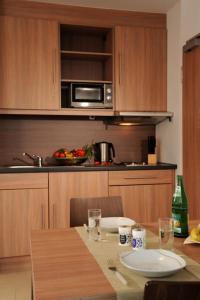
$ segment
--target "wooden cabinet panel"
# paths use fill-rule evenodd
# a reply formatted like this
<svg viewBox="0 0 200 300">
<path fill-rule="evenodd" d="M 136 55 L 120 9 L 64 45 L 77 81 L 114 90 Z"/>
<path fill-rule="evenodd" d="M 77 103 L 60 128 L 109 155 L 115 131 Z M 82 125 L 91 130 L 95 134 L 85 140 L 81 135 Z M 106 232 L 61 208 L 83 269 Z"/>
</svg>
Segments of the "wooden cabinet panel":
<svg viewBox="0 0 200 300">
<path fill-rule="evenodd" d="M 0 174 L 0 190 L 3 189 L 24 189 L 44 188 L 48 188 L 48 173 L 26 173 L 28 174 L 20 173 L 22 174 L 17 173 L 13 173 L 11 174 Z"/>
<path fill-rule="evenodd" d="M 29 248 L 29 237 L 31 229 L 41 229 L 48 228 L 48 189 L 27 189 L 23 190 L 0 190 L 0 241 L 1 239 L 0 248 L 0 257 L 9 257 L 14 256 L 27 255 L 30 253 Z"/>
<path fill-rule="evenodd" d="M 116 110 L 119 111 L 166 111 L 167 107 L 166 98 L 166 31 L 165 29 L 138 27 L 124 26 L 117 26 L 115 32 L 115 66 Z"/>
<path fill-rule="evenodd" d="M 199 199 L 200 191 L 200 159 L 199 155 L 200 143 L 200 93 L 199 89 L 200 81 L 200 47 L 195 47 L 184 53 L 183 58 L 183 126 L 183 171 L 186 193 L 188 198 L 189 210 L 189 215 L 191 219 L 200 219 L 200 203 Z M 191 45 L 195 42 L 191 43 Z"/>
<path fill-rule="evenodd" d="M 124 213 L 126 217 L 132 218 L 138 222 L 157 222 L 158 218 L 161 217 L 170 216 L 171 210 L 172 197 L 174 189 L 174 170 L 136 170 L 132 171 L 131 170 L 127 171 L 116 172 L 118 171 L 109 172 L 109 196 L 120 196 L 122 197 Z"/>
<path fill-rule="evenodd" d="M 101 197 L 108 196 L 108 172 L 100 171 L 98 172 L 78 172 L 56 173 L 49 173 L 49 187 L 50 221 L 50 228 L 65 228 L 70 226 L 70 199 L 73 197 Z"/>
<path fill-rule="evenodd" d="M 130 170 L 128 171 L 124 171 L 118 172 L 120 171 L 115 171 L 109 172 L 109 185 L 131 185 L 135 184 L 139 185 L 146 184 L 152 184 L 169 183 L 173 183 L 174 170 L 136 170 L 132 171 Z"/>
<path fill-rule="evenodd" d="M 59 55 L 58 48 L 59 44 L 58 39 L 58 25 L 56 21 L 41 20 L 7 16 L 0 16 L 0 70 L 0 108 L 17 109 L 59 109 L 59 96 L 60 92 L 59 85 Z"/>
<path fill-rule="evenodd" d="M 109 186 L 109 196 L 120 196 L 122 197 L 124 213 L 125 216 L 133 219 L 137 222 L 141 223 L 148 222 L 157 222 L 159 217 L 169 217 L 171 213 L 171 208 L 172 194 L 173 192 L 171 184 L 162 184 L 158 185 L 143 185 L 121 186 Z"/>
</svg>

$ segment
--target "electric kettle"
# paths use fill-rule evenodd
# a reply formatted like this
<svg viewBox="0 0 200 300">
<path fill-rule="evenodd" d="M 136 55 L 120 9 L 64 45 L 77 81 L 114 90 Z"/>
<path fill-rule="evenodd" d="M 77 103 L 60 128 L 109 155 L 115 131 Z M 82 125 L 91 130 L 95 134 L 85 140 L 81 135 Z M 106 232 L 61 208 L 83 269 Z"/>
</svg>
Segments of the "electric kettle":
<svg viewBox="0 0 200 300">
<path fill-rule="evenodd" d="M 112 162 L 114 157 L 115 157 L 115 150 L 113 144 L 105 141 L 97 143 L 96 142 L 93 146 L 94 152 L 94 161 L 102 163 L 107 162 Z"/>
</svg>

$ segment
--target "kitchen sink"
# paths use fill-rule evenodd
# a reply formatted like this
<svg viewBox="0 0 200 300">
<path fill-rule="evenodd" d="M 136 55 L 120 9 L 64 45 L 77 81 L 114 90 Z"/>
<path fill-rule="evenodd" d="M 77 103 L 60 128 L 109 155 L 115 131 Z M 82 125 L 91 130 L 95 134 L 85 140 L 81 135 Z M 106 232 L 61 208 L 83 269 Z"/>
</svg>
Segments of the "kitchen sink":
<svg viewBox="0 0 200 300">
<path fill-rule="evenodd" d="M 37 166 L 33 166 L 23 165 L 11 165 L 13 166 L 8 166 L 8 168 L 39 168 Z"/>
</svg>

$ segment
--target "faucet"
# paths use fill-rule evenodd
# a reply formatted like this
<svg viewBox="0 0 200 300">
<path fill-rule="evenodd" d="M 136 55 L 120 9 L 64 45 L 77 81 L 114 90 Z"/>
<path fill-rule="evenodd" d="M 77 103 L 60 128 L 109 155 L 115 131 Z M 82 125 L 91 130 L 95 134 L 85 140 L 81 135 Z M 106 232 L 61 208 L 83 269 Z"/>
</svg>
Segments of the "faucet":
<svg viewBox="0 0 200 300">
<path fill-rule="evenodd" d="M 29 157 L 32 161 L 33 160 L 35 166 L 42 167 L 42 157 L 34 154 L 32 155 L 29 154 L 25 152 L 21 154 L 24 156 L 25 156 Z"/>
</svg>

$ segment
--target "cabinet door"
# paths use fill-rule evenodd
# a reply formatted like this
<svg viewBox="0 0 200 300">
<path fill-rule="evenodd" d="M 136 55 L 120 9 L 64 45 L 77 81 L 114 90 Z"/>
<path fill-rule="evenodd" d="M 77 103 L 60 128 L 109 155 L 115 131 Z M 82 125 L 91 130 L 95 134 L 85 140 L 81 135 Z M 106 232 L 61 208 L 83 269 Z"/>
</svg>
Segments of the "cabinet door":
<svg viewBox="0 0 200 300">
<path fill-rule="evenodd" d="M 67 173 L 49 173 L 49 190 L 50 212 L 50 228 L 65 228 L 70 226 L 70 199 L 73 197 L 101 197 L 108 196 L 108 172 L 71 172 Z"/>
<path fill-rule="evenodd" d="M 24 255 L 28 255 L 30 252 L 29 248 L 30 238 L 30 233 L 31 229 L 41 229 L 48 228 L 48 189 L 26 189 L 20 190 L 0 190 L 0 241 L 1 239 L 0 248 L 0 257 L 7 257 Z"/>
<path fill-rule="evenodd" d="M 116 111 L 166 111 L 166 35 L 166 31 L 163 29 L 122 26 L 117 26 L 115 32 L 115 73 L 116 95 Z"/>
<path fill-rule="evenodd" d="M 54 21 L 41 20 L 7 16 L 0 16 L 0 70 L 0 108 L 17 109 L 59 109 L 59 91 L 58 64 L 59 60 L 58 55 L 58 24 Z"/>
<path fill-rule="evenodd" d="M 122 197 L 124 213 L 126 217 L 133 219 L 137 222 L 141 223 L 150 222 L 157 222 L 159 217 L 169 217 L 171 213 L 172 189 L 172 184 L 162 184 L 158 185 L 143 185 L 121 186 L 109 186 L 109 196 L 114 196 L 119 195 Z"/>
</svg>

